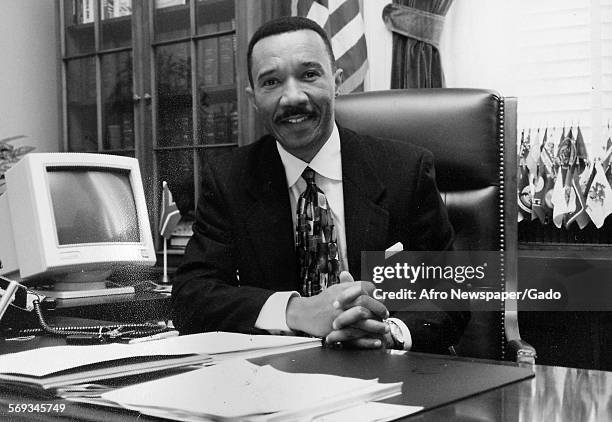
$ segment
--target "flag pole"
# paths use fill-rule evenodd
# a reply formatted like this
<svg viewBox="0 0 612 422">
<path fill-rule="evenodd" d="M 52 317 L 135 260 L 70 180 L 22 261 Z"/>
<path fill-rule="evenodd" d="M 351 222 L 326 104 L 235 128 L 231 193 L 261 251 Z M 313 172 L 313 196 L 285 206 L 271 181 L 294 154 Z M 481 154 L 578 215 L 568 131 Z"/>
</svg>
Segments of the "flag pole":
<svg viewBox="0 0 612 422">
<path fill-rule="evenodd" d="M 168 272 L 167 265 L 167 239 L 168 238 L 164 237 L 163 248 L 163 273 L 162 284 L 168 284 L 169 282 Z"/>
<path fill-rule="evenodd" d="M 169 283 L 167 259 L 168 251 L 168 239 L 172 237 L 172 234 L 176 228 L 181 218 L 180 212 L 173 198 L 166 181 L 162 181 L 162 209 L 160 221 L 160 234 L 163 238 L 163 270 L 162 283 L 167 284 Z"/>
</svg>

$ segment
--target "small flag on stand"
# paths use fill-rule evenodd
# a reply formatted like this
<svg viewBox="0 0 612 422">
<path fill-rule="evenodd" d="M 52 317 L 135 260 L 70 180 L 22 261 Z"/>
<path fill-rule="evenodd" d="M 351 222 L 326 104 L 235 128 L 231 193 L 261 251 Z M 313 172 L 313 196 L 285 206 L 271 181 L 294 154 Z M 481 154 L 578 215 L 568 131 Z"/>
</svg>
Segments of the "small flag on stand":
<svg viewBox="0 0 612 422">
<path fill-rule="evenodd" d="M 539 133 L 539 128 L 536 135 L 533 139 L 527 141 L 530 145 L 528 153 L 525 160 L 525 164 L 527 167 L 531 176 L 534 178 L 537 173 L 537 167 L 539 159 L 540 154 L 541 144 Z M 545 143 L 546 142 L 547 134 L 547 129 L 545 129 L 543 137 Z"/>
<path fill-rule="evenodd" d="M 557 228 L 561 228 L 567 214 L 576 212 L 576 201 L 575 192 L 572 186 L 572 173 L 576 160 L 576 143 L 573 136 L 571 127 L 568 135 L 560 141 L 557 153 L 557 162 L 559 166 L 557 171 L 555 183 L 552 196 L 553 210 L 553 222 Z"/>
<path fill-rule="evenodd" d="M 181 218 L 181 216 L 177 206 L 173 199 L 167 184 L 166 181 L 163 181 L 162 190 L 162 205 L 159 230 L 161 235 L 164 239 L 163 260 L 163 276 L 162 283 L 168 283 L 169 279 L 167 271 L 167 242 L 176 228 Z"/>
<path fill-rule="evenodd" d="M 608 137 L 606 144 L 606 148 L 604 153 L 604 157 L 602 160 L 602 167 L 604 171 L 607 174 L 611 173 L 608 171 L 611 169 L 610 165 L 612 161 L 612 137 Z"/>
<path fill-rule="evenodd" d="M 363 21 L 360 10 L 359 0 L 292 0 L 292 15 L 305 17 L 317 22 L 327 33 L 331 42 L 337 68 L 343 69 L 343 80 L 340 86 L 340 94 L 364 91 L 364 82 L 368 68 L 367 51 Z"/>
<path fill-rule="evenodd" d="M 171 237 L 172 233 L 176 228 L 181 218 L 180 213 L 169 189 L 166 181 L 163 181 L 162 200 L 162 207 L 160 221 L 160 235 L 167 239 Z"/>
<path fill-rule="evenodd" d="M 554 177 L 553 162 L 548 149 L 545 144 L 541 151 L 538 163 L 538 173 L 534 188 L 534 195 L 532 203 L 532 219 L 536 217 L 539 218 L 542 224 L 547 224 L 547 218 L 552 217 L 553 205 L 551 199 L 555 181 Z"/>
<path fill-rule="evenodd" d="M 519 208 L 518 217 L 518 222 L 519 222 L 531 215 L 531 202 L 532 198 L 531 191 L 531 187 L 529 171 L 526 161 L 527 157 L 531 154 L 530 143 L 530 136 L 531 130 L 529 130 L 526 138 L 524 130 L 522 131 L 518 160 L 518 169 L 517 200 Z"/>
<path fill-rule="evenodd" d="M 590 219 L 586 211 L 586 196 L 585 191 L 588 190 L 587 184 L 590 177 L 591 171 L 589 164 L 588 154 L 580 127 L 578 127 L 576 138 L 576 155 L 575 160 L 570 170 L 571 188 L 574 194 L 575 210 L 566 216 L 565 225 L 566 229 L 570 227 L 573 222 L 576 222 L 581 230 L 585 228 L 589 223 Z M 584 190 L 581 186 L 581 179 L 586 181 Z"/>
<path fill-rule="evenodd" d="M 612 189 L 606 178 L 600 161 L 597 160 L 594 165 L 594 177 L 587 194 L 586 205 L 586 211 L 597 228 L 601 228 L 603 225 L 606 218 L 612 211 Z"/>
</svg>

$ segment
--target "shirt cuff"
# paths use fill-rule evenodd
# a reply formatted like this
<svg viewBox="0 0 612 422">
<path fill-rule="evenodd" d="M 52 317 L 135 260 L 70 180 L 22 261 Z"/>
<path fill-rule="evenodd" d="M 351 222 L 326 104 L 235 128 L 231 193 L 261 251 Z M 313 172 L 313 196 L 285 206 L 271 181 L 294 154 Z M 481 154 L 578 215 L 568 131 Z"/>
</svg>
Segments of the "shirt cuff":
<svg viewBox="0 0 612 422">
<path fill-rule="evenodd" d="M 402 333 L 404 340 L 404 345 L 403 349 L 407 351 L 411 349 L 412 345 L 412 341 L 411 334 L 409 329 L 406 325 L 401 319 L 397 318 L 389 317 L 391 318 L 387 318 L 387 320 L 391 321 L 397 325 L 400 329 Z"/>
<path fill-rule="evenodd" d="M 286 317 L 286 311 L 289 300 L 293 297 L 299 297 L 298 293 L 294 291 L 289 291 L 285 292 L 275 292 L 269 297 L 261 309 L 255 324 L 255 328 L 266 330 L 271 334 L 293 334 L 293 331 L 287 326 Z"/>
</svg>

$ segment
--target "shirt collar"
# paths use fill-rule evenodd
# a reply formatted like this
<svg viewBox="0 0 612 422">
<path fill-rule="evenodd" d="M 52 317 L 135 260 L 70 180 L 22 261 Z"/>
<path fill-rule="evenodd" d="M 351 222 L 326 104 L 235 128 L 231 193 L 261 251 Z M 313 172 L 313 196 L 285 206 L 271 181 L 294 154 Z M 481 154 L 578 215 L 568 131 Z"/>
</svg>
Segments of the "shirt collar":
<svg viewBox="0 0 612 422">
<path fill-rule="evenodd" d="M 293 186 L 299 179 L 305 168 L 309 167 L 322 176 L 329 179 L 340 181 L 342 180 L 342 175 L 340 139 L 338 129 L 334 121 L 332 133 L 329 138 L 313 158 L 309 164 L 286 151 L 282 145 L 276 140 L 276 145 L 285 171 L 288 187 Z"/>
</svg>

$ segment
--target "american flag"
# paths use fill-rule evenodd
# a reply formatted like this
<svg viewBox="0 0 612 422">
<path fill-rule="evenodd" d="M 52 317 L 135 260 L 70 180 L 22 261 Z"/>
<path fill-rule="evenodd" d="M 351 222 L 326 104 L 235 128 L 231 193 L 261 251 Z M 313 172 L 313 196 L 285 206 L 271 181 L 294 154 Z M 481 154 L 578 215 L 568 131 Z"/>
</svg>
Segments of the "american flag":
<svg viewBox="0 0 612 422">
<path fill-rule="evenodd" d="M 365 76 L 368 69 L 367 52 L 363 20 L 360 13 L 359 0 L 292 0 L 292 15 L 306 17 L 316 22 L 325 29 L 331 41 L 337 67 L 343 69 L 343 81 L 339 90 L 341 94 L 364 91 Z"/>
<path fill-rule="evenodd" d="M 163 181 L 162 202 L 162 208 L 160 222 L 160 235 L 166 238 L 170 238 L 172 234 L 179 222 L 181 217 L 180 213 L 166 182 L 167 181 Z"/>
</svg>

